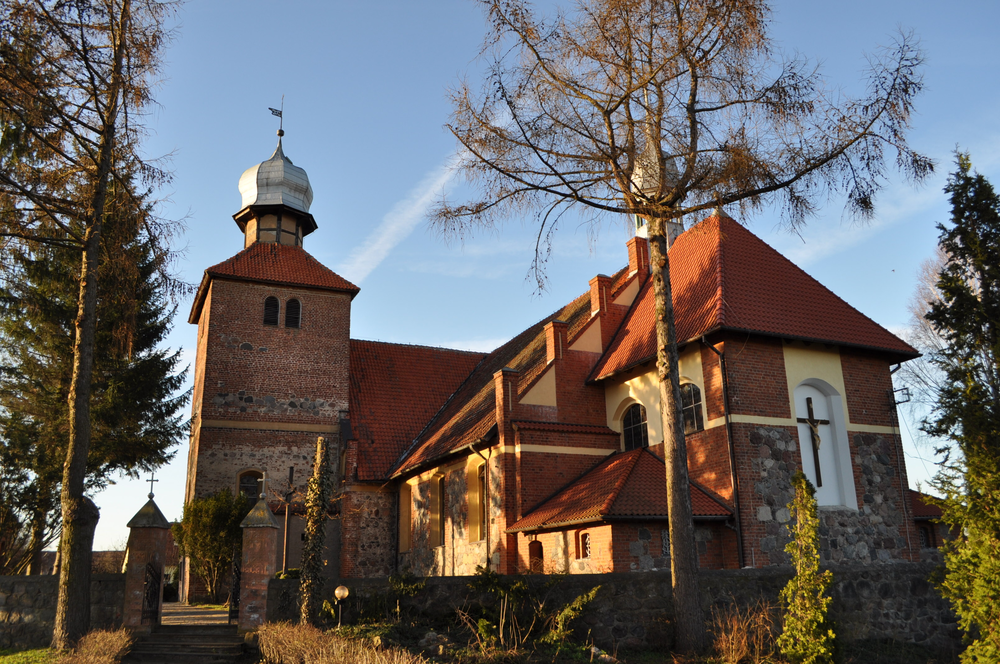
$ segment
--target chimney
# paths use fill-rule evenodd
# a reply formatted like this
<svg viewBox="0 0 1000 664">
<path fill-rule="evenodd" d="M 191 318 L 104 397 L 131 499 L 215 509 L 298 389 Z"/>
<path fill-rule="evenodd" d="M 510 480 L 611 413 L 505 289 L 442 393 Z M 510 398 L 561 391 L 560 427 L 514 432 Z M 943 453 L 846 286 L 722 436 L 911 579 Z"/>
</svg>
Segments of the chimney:
<svg viewBox="0 0 1000 664">
<path fill-rule="evenodd" d="M 650 268 L 649 259 L 649 249 L 648 240 L 642 237 L 635 236 L 627 241 L 629 261 L 629 277 L 639 272 L 648 273 Z"/>
<path fill-rule="evenodd" d="M 495 402 L 497 422 L 502 432 L 508 421 L 513 418 L 519 386 L 520 372 L 510 367 L 506 367 L 493 373 L 495 388 Z"/>
<path fill-rule="evenodd" d="M 609 304 L 608 300 L 612 283 L 612 278 L 606 275 L 599 274 L 589 281 L 590 288 L 591 310 L 591 316 L 594 316 L 602 312 L 606 312 Z"/>
<path fill-rule="evenodd" d="M 566 341 L 568 325 L 565 321 L 558 320 L 548 322 L 545 327 L 546 342 L 547 364 L 563 358 L 566 348 Z"/>
</svg>

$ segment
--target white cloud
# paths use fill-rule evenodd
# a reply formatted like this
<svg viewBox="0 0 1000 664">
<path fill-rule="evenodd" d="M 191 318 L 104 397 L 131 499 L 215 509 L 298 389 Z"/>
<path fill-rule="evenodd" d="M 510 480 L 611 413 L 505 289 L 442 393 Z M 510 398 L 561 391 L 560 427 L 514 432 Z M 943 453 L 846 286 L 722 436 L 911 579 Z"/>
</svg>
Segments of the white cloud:
<svg viewBox="0 0 1000 664">
<path fill-rule="evenodd" d="M 362 245 L 354 249 L 348 259 L 336 271 L 358 285 L 381 263 L 396 246 L 408 237 L 425 216 L 432 203 L 440 197 L 452 180 L 455 170 L 456 159 L 452 156 L 442 165 L 427 175 L 422 182 L 409 192 L 406 198 L 396 204 L 383 218 L 380 224 L 369 236 Z"/>
</svg>

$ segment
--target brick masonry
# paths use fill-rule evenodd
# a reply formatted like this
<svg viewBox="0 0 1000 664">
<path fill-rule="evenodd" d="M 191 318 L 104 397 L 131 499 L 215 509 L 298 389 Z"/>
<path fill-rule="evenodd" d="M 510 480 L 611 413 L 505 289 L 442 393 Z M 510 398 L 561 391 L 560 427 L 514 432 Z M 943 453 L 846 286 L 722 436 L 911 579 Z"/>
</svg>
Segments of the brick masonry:
<svg viewBox="0 0 1000 664">
<path fill-rule="evenodd" d="M 0 649 L 14 649 L 47 647 L 51 643 L 58 590 L 58 577 L 54 575 L 37 576 L 0 576 Z M 122 627 L 125 592 L 125 574 L 94 574 L 91 578 L 91 627 L 95 629 Z"/>
</svg>

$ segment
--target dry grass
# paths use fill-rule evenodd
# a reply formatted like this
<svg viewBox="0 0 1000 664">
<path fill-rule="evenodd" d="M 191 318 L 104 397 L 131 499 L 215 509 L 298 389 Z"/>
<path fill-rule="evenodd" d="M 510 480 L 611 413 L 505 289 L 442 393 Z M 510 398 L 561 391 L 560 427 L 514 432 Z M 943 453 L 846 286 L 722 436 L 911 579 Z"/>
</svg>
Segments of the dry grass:
<svg viewBox="0 0 1000 664">
<path fill-rule="evenodd" d="M 81 639 L 74 650 L 59 658 L 58 664 L 118 664 L 129 651 L 132 644 L 132 637 L 125 628 L 115 630 L 98 630 L 90 632 Z"/>
<path fill-rule="evenodd" d="M 371 642 L 341 638 L 331 633 L 325 634 L 316 628 L 285 623 L 266 623 L 257 630 L 258 642 L 263 662 L 271 664 L 418 664 L 427 661 L 399 648 L 377 648 Z"/>
<path fill-rule="evenodd" d="M 762 599 L 755 604 L 748 607 L 741 607 L 734 604 L 721 609 L 713 610 L 712 623 L 713 647 L 723 664 L 764 664 L 777 661 L 774 653 L 776 608 Z"/>
</svg>

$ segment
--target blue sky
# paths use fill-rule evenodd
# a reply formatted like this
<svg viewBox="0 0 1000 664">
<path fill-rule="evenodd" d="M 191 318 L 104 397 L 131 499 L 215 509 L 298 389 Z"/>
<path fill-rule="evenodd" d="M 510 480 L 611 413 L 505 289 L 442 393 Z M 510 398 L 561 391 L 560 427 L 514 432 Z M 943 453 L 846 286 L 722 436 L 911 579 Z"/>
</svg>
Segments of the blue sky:
<svg viewBox="0 0 1000 664">
<path fill-rule="evenodd" d="M 175 180 L 162 193 L 162 216 L 183 220 L 187 228 L 178 243 L 186 249 L 176 268 L 187 282 L 198 283 L 204 269 L 240 251 L 242 237 L 231 216 L 241 207 L 237 184 L 243 170 L 271 156 L 277 124 L 267 109 L 285 101 L 285 154 L 308 172 L 315 194 L 311 210 L 320 228 L 304 242 L 308 252 L 362 288 L 352 307 L 352 337 L 357 338 L 489 350 L 586 290 L 589 278 L 625 265 L 628 233 L 624 220 L 606 218 L 595 229 L 578 219 L 565 219 L 555 240 L 547 291 L 538 295 L 526 277 L 534 244 L 529 222 L 511 219 L 499 234 L 449 244 L 428 228 L 424 212 L 443 191 L 460 198 L 464 187 L 447 173 L 456 143 L 443 126 L 450 114 L 447 91 L 465 75 L 476 81 L 483 16 L 471 0 L 435 0 L 431 2 L 190 2 L 179 9 L 176 38 L 168 49 L 145 148 L 149 157 L 169 157 Z M 942 190 L 956 145 L 972 153 L 974 166 L 1000 185 L 997 67 L 1000 49 L 993 30 L 1000 22 L 1000 4 L 982 1 L 846 0 L 836 3 L 775 1 L 771 36 L 780 50 L 817 59 L 828 78 L 849 93 L 860 92 L 865 52 L 887 43 L 899 29 L 915 31 L 926 54 L 925 91 L 918 101 L 911 144 L 938 161 L 938 173 L 916 189 L 896 178 L 879 198 L 876 219 L 860 227 L 843 218 L 842 200 L 831 200 L 797 237 L 781 231 L 779 217 L 766 213 L 745 221 L 751 230 L 868 316 L 894 331 L 906 327 L 915 274 L 936 244 L 935 224 L 949 218 Z M 127 538 L 126 522 L 144 501 L 149 485 L 126 479 L 94 497 L 102 511 L 94 549 L 112 548 Z M 173 463 L 158 473 L 157 502 L 169 520 L 181 517 L 188 445 L 182 444 Z M 170 344 L 192 360 L 196 327 L 185 323 L 191 302 L 180 302 Z M 907 466 L 912 482 L 932 473 L 930 447 L 907 443 Z"/>
</svg>

